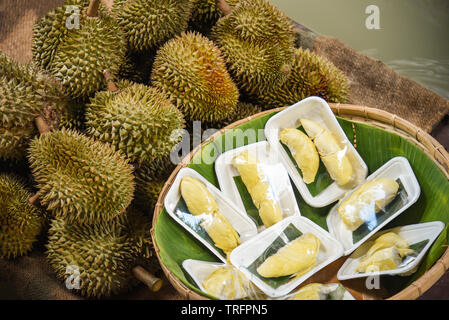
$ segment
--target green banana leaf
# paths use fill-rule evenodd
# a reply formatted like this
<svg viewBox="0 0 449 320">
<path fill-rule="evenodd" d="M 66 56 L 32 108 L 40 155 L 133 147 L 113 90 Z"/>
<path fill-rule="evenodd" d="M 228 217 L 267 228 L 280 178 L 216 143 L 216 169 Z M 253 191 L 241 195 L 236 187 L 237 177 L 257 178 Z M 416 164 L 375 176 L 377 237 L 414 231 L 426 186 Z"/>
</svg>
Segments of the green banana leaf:
<svg viewBox="0 0 449 320">
<path fill-rule="evenodd" d="M 442 171 L 438 167 L 427 155 L 412 143 L 398 135 L 369 125 L 357 123 L 336 117 L 350 142 L 354 140 L 354 130 L 357 138 L 357 150 L 368 166 L 370 174 L 394 157 L 402 156 L 408 159 L 420 184 L 421 194 L 417 202 L 411 207 L 387 225 L 384 229 L 423 222 L 436 221 L 441 221 L 445 223 L 446 227 L 426 255 L 416 273 L 407 277 L 386 277 L 381 279 L 381 285 L 392 295 L 400 291 L 422 275 L 427 270 L 439 259 L 446 249 L 448 242 L 447 236 L 449 223 L 449 182 Z M 211 298 L 198 289 L 182 267 L 182 262 L 188 258 L 209 261 L 219 261 L 216 257 L 171 218 L 164 208 L 160 214 L 154 226 L 155 241 L 159 249 L 162 263 L 187 286 L 197 292 Z M 248 144 L 265 140 L 263 130 L 267 120 L 277 112 L 273 112 L 240 125 L 217 137 L 202 148 L 192 159 L 189 167 L 197 171 L 214 185 L 218 186 L 218 182 L 216 177 L 212 160 L 224 152 Z M 293 186 L 295 194 L 301 214 L 327 230 L 326 219 L 327 213 L 334 204 L 319 209 L 308 206 L 301 197 L 297 189 Z M 247 129 L 257 130 L 257 134 L 253 135 Z"/>
</svg>

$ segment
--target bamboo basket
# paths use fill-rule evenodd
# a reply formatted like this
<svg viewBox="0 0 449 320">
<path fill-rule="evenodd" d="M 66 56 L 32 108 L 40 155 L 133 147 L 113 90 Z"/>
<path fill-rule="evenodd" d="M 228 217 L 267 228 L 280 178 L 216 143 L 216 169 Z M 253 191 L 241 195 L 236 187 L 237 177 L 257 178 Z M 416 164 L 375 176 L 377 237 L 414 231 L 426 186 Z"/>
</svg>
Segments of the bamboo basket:
<svg viewBox="0 0 449 320">
<path fill-rule="evenodd" d="M 348 120 L 368 124 L 375 127 L 398 134 L 414 144 L 427 154 L 441 170 L 449 181 L 449 154 L 441 144 L 427 133 L 409 122 L 391 113 L 378 109 L 360 106 L 344 104 L 329 104 L 334 114 Z M 445 273 L 449 266 L 449 247 L 439 260 L 424 274 L 418 279 L 401 291 L 387 300 L 413 300 L 418 298 L 435 284 Z M 277 108 L 279 109 L 268 110 L 236 122 L 222 129 L 198 146 L 187 156 L 183 160 L 175 169 L 165 184 L 162 190 L 154 210 L 153 223 L 154 227 L 159 215 L 164 207 L 164 199 L 179 170 L 187 166 L 196 152 L 212 139 L 241 124 L 275 111 L 283 110 L 285 108 Z M 177 291 L 187 300 L 203 300 L 207 298 L 193 291 L 186 286 L 166 267 L 162 264 L 157 243 L 155 239 L 153 228 L 151 233 L 157 256 L 164 272 L 167 278 Z M 345 259 L 344 257 L 330 266 L 331 271 L 334 275 Z M 356 298 L 363 299 L 372 299 L 373 297 L 365 293 L 354 292 L 350 290 Z"/>
</svg>

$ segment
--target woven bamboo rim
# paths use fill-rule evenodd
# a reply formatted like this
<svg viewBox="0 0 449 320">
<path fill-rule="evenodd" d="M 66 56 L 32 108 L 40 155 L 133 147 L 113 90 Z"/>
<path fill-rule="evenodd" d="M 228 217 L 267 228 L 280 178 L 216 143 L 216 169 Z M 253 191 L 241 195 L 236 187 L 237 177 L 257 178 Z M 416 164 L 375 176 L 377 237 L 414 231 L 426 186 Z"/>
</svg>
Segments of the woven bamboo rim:
<svg viewBox="0 0 449 320">
<path fill-rule="evenodd" d="M 331 104 L 330 106 L 334 114 L 346 119 L 357 122 L 368 124 L 398 134 L 414 144 L 427 154 L 442 171 L 449 180 L 449 154 L 441 144 L 427 133 L 406 120 L 388 112 L 378 109 L 361 106 L 342 104 Z M 392 297 L 387 300 L 413 300 L 418 298 L 434 285 L 445 273 L 449 266 L 449 247 L 439 260 L 424 274 L 410 285 Z M 153 222 L 154 227 L 159 215 L 164 207 L 164 199 L 179 170 L 187 166 L 194 155 L 200 148 L 219 135 L 241 124 L 275 111 L 283 110 L 285 108 L 277 108 L 279 109 L 268 110 L 236 122 L 219 131 L 193 150 L 175 169 L 165 184 L 161 192 L 154 211 Z M 203 300 L 207 298 L 197 293 L 186 286 L 166 267 L 162 264 L 159 249 L 155 240 L 153 227 L 151 230 L 152 239 L 155 246 L 157 257 L 166 276 L 175 289 L 187 300 Z"/>
</svg>

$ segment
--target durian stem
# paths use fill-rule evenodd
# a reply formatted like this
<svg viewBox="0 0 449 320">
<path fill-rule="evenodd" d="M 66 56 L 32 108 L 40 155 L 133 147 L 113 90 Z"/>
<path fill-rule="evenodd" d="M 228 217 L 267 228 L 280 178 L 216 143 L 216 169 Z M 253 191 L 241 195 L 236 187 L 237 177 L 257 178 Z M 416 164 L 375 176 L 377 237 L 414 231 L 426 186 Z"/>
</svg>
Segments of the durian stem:
<svg viewBox="0 0 449 320">
<path fill-rule="evenodd" d="M 107 87 L 108 91 L 113 92 L 119 91 L 118 90 L 118 88 L 114 81 L 112 80 L 112 76 L 109 70 L 104 70 L 103 74 L 107 82 Z"/>
<path fill-rule="evenodd" d="M 37 201 L 38 201 L 39 195 L 37 192 L 36 194 L 29 198 L 29 200 L 28 200 L 31 205 L 35 206 Z"/>
<path fill-rule="evenodd" d="M 98 12 L 100 1 L 101 0 L 91 0 L 89 4 L 89 6 L 87 10 L 87 16 L 90 17 L 96 17 L 98 16 Z"/>
<path fill-rule="evenodd" d="M 224 0 L 218 0 L 217 3 L 218 8 L 221 10 L 224 15 L 229 15 L 232 11 L 232 9 L 230 5 Z"/>
<path fill-rule="evenodd" d="M 35 119 L 35 123 L 38 130 L 40 134 L 45 134 L 50 132 L 50 128 L 45 120 L 43 116 L 39 116 Z"/>
<path fill-rule="evenodd" d="M 160 290 L 162 286 L 163 282 L 160 278 L 158 278 L 150 273 L 142 267 L 141 266 L 137 266 L 132 270 L 135 277 L 143 283 L 151 290 L 154 292 L 156 292 Z"/>
</svg>

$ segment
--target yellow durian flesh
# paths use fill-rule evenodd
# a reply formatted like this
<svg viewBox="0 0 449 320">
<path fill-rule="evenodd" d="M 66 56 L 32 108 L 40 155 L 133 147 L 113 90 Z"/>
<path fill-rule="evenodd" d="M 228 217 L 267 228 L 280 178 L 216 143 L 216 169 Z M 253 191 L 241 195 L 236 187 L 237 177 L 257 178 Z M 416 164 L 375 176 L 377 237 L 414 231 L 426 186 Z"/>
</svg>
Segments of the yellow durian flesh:
<svg viewBox="0 0 449 320">
<path fill-rule="evenodd" d="M 385 208 L 395 197 L 399 188 L 399 184 L 394 180 L 387 178 L 378 178 L 364 184 L 355 190 L 337 209 L 343 222 L 349 230 L 354 231 L 366 222 L 367 223 L 376 221 L 376 213 Z"/>
<path fill-rule="evenodd" d="M 238 270 L 233 267 L 228 266 L 226 267 L 221 267 L 212 272 L 202 284 L 202 285 L 207 293 L 213 296 L 221 299 L 226 300 L 242 299 L 248 296 L 248 289 L 250 284 L 247 278 Z"/>
<path fill-rule="evenodd" d="M 376 239 L 373 244 L 368 251 L 367 254 L 369 256 L 378 251 L 382 249 L 390 247 L 395 247 L 398 251 L 402 258 L 403 257 L 414 252 L 415 251 L 409 248 L 409 243 L 397 234 L 393 232 L 387 232 Z"/>
<path fill-rule="evenodd" d="M 300 169 L 301 170 L 304 183 L 308 184 L 312 183 L 315 179 L 319 166 L 319 156 L 315 146 L 309 137 L 301 131 L 296 129 L 289 128 L 287 129 L 283 129 L 280 133 L 280 138 L 281 142 L 288 146 L 292 155 Z"/>
<path fill-rule="evenodd" d="M 306 119 L 299 119 L 302 125 L 310 138 L 312 139 L 327 170 L 332 179 L 340 186 L 348 185 L 353 179 L 353 167 L 347 155 L 347 147 L 341 148 L 338 142 L 333 134 L 312 120 Z"/>
<path fill-rule="evenodd" d="M 296 277 L 306 273 L 311 270 L 316 263 L 316 259 L 321 243 L 317 237 L 311 233 L 307 233 L 290 242 L 280 249 L 274 254 L 267 258 L 257 269 L 257 273 L 263 277 L 268 278 L 278 277 L 296 274 Z"/>
<path fill-rule="evenodd" d="M 397 249 L 393 247 L 381 249 L 368 256 L 368 255 L 362 258 L 359 265 L 356 268 L 355 272 L 368 273 L 396 269 L 402 261 L 402 259 Z"/>
<path fill-rule="evenodd" d="M 218 205 L 215 199 L 204 184 L 200 181 L 191 177 L 187 176 L 182 178 L 180 185 L 181 194 L 183 198 L 186 203 L 189 210 L 193 215 L 210 214 L 218 211 Z"/>
<path fill-rule="evenodd" d="M 305 286 L 298 290 L 298 292 L 291 297 L 290 300 L 321 300 L 323 295 L 321 292 L 322 290 L 322 286 L 324 285 L 317 283 L 312 283 Z"/>
<path fill-rule="evenodd" d="M 274 224 L 282 220 L 282 211 L 275 197 L 274 192 L 271 188 L 266 176 L 263 172 L 262 168 L 256 157 L 247 151 L 243 151 L 243 152 L 234 157 L 232 161 L 233 165 L 238 171 L 252 199 L 254 204 L 259 211 L 259 215 L 265 227 L 269 227 Z"/>
<path fill-rule="evenodd" d="M 190 212 L 191 213 L 196 216 L 201 216 L 201 225 L 213 241 L 216 247 L 221 249 L 228 255 L 236 247 L 241 244 L 238 234 L 228 219 L 219 212 L 218 204 L 213 196 L 202 182 L 194 178 L 186 176 L 182 178 L 180 185 L 181 194 Z"/>
</svg>

